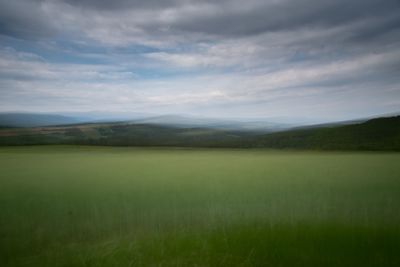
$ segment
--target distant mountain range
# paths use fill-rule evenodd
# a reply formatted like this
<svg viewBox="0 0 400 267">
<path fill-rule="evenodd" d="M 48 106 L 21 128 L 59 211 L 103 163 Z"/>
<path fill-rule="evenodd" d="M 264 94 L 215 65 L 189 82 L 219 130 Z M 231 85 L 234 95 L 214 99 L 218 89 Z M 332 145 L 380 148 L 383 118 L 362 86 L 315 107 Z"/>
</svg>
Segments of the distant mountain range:
<svg viewBox="0 0 400 267">
<path fill-rule="evenodd" d="M 66 116 L 54 114 L 45 114 L 23 113 L 0 113 L 0 127 L 4 128 L 17 127 L 33 127 L 44 126 L 61 125 L 74 124 L 83 122 L 87 120 L 83 118 L 73 117 Z"/>
<path fill-rule="evenodd" d="M 298 127 L 291 127 L 286 124 L 269 123 L 261 120 L 247 121 L 224 120 L 200 118 L 195 119 L 181 116 L 156 116 L 125 121 L 105 122 L 85 122 L 84 118 L 78 118 L 55 115 L 10 114 L 6 116 L 0 116 L 0 145 L 26 145 L 59 144 L 100 145 L 125 146 L 165 146 L 188 147 L 217 147 L 250 148 L 297 149 L 322 150 L 377 150 L 400 151 L 400 116 L 384 118 L 358 120 Z"/>
<path fill-rule="evenodd" d="M 183 128 L 191 128 L 196 127 L 217 129 L 232 130 L 254 131 L 273 132 L 291 128 L 295 126 L 295 124 L 276 123 L 265 120 L 249 120 L 227 119 L 221 119 L 175 115 L 170 115 L 154 116 L 143 114 L 137 114 L 125 115 L 121 114 L 109 115 L 99 115 L 88 113 L 81 115 L 77 114 L 71 116 L 48 114 L 14 113 L 0 113 L 0 128 L 6 128 L 19 127 L 23 128 L 62 125 L 69 125 L 81 123 L 91 123 L 118 122 L 130 124 L 143 124 L 169 126 Z"/>
<path fill-rule="evenodd" d="M 146 124 L 167 126 L 171 126 L 183 128 L 207 128 L 225 130 L 248 131 L 253 131 L 274 132 L 283 130 L 288 129 L 294 127 L 294 124 L 276 123 L 270 122 L 267 120 L 255 120 L 221 119 L 208 118 L 194 117 L 188 117 L 176 115 L 166 115 L 162 116 L 157 116 L 134 120 L 131 121 L 131 123 L 138 124 Z"/>
</svg>

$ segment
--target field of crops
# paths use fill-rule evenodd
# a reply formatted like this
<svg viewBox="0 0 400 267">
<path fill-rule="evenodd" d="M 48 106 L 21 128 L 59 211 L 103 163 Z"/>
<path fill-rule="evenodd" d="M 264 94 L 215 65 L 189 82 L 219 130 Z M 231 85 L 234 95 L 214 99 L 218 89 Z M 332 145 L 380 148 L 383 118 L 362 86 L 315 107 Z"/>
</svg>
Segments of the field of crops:
<svg viewBox="0 0 400 267">
<path fill-rule="evenodd" d="M 0 148 L 0 266 L 275 266 L 400 266 L 400 153 L 307 152 L 225 149 L 196 149 L 116 148 L 64 146 Z"/>
</svg>

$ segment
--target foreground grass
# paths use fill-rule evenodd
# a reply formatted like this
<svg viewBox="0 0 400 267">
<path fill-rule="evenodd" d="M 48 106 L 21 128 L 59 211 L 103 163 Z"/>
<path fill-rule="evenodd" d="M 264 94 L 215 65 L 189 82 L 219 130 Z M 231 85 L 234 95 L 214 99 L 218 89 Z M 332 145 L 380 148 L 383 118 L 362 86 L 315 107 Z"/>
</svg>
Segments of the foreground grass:
<svg viewBox="0 0 400 267">
<path fill-rule="evenodd" d="M 333 153 L 238 150 L 138 149 L 130 148 L 60 147 L 0 148 L 0 266 L 400 266 L 400 163 L 400 153 Z"/>
</svg>

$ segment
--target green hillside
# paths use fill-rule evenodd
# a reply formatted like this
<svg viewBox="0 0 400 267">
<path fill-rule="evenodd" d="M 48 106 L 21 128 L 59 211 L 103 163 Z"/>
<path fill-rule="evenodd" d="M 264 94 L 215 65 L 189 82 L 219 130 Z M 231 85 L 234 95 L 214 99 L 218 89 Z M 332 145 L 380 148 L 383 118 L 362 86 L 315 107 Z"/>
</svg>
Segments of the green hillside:
<svg viewBox="0 0 400 267">
<path fill-rule="evenodd" d="M 324 127 L 308 129 L 301 129 L 269 134 L 258 138 L 258 142 L 256 142 L 256 146 L 275 148 L 306 149 L 337 150 L 400 150 L 400 116 L 394 117 L 373 119 L 363 123 L 350 125 L 331 127 Z"/>
</svg>

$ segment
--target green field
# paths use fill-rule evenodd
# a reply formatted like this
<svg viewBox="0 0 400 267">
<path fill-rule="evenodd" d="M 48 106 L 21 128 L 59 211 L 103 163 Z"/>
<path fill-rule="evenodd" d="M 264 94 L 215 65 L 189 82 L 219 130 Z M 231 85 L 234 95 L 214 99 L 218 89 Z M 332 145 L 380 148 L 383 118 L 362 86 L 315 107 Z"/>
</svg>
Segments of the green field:
<svg viewBox="0 0 400 267">
<path fill-rule="evenodd" d="M 400 153 L 305 152 L 249 150 L 175 149 L 40 146 L 32 147 L 0 148 L 0 266 L 275 266 L 400 266 Z"/>
</svg>

